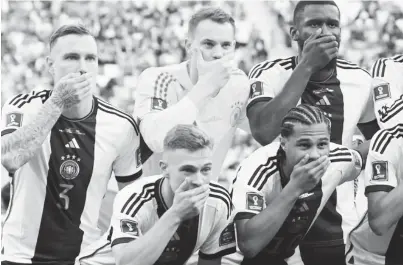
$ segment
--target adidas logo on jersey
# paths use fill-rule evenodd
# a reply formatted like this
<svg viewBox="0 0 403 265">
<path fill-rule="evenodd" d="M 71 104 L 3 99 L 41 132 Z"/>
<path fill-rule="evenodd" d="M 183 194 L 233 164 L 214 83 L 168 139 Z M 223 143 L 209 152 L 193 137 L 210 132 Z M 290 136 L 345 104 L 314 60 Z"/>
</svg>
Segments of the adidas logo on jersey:
<svg viewBox="0 0 403 265">
<path fill-rule="evenodd" d="M 332 105 L 331 104 L 328 98 L 326 97 L 328 96 L 323 96 L 322 99 L 320 99 L 317 103 L 316 101 L 316 105 L 328 106 Z"/>
<path fill-rule="evenodd" d="M 70 148 L 80 149 L 79 145 L 74 137 L 73 139 L 66 144 L 65 147 Z"/>
<path fill-rule="evenodd" d="M 312 192 L 310 193 L 305 193 L 299 196 L 299 199 L 303 199 L 311 196 L 315 194 Z"/>
</svg>

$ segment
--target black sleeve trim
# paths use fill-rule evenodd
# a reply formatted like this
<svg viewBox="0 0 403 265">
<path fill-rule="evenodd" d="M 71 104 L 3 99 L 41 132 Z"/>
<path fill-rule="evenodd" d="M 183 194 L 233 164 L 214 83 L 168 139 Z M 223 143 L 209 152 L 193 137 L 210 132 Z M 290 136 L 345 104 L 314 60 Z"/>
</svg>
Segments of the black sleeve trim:
<svg viewBox="0 0 403 265">
<path fill-rule="evenodd" d="M 11 133 L 17 130 L 16 128 L 7 128 L 9 129 L 5 129 L 1 132 L 1 136 L 3 136 Z"/>
<path fill-rule="evenodd" d="M 257 213 L 245 212 L 239 212 L 235 215 L 234 220 L 235 221 L 240 220 L 249 219 L 253 218 L 256 214 Z"/>
<path fill-rule="evenodd" d="M 141 177 L 142 173 L 142 169 L 140 170 L 134 174 L 133 175 L 125 176 L 115 176 L 116 180 L 121 183 L 125 183 L 130 182 L 136 180 L 140 177 Z"/>
<path fill-rule="evenodd" d="M 214 254 L 205 254 L 200 251 L 199 253 L 199 257 L 204 258 L 202 259 L 210 260 L 223 257 L 224 256 L 235 253 L 236 251 L 236 247 L 232 247 L 227 249 L 226 249 Z"/>
<path fill-rule="evenodd" d="M 376 132 L 380 130 L 380 128 L 378 124 L 376 119 L 365 123 L 360 123 L 356 125 L 364 136 L 366 140 L 370 140 L 374 135 Z"/>
<path fill-rule="evenodd" d="M 274 98 L 266 96 L 264 96 L 264 95 L 260 97 L 255 99 L 252 99 L 250 102 L 247 106 L 246 111 L 248 117 L 248 115 L 249 109 L 254 105 L 259 102 L 269 102 Z"/>
<path fill-rule="evenodd" d="M 123 238 L 118 238 L 112 241 L 111 246 L 112 247 L 119 244 L 131 242 L 131 241 L 135 240 L 135 238 L 125 237 L 121 237 Z"/>
<path fill-rule="evenodd" d="M 385 185 L 377 185 L 375 186 L 369 186 L 365 188 L 365 194 L 367 197 L 368 193 L 376 192 L 380 191 L 389 192 L 395 188 L 393 186 Z"/>
</svg>

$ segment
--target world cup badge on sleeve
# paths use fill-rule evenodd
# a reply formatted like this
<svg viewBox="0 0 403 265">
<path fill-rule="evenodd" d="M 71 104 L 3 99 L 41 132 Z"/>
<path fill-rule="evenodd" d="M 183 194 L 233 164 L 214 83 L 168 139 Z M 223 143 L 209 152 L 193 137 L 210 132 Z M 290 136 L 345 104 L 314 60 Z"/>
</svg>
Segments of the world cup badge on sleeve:
<svg viewBox="0 0 403 265">
<path fill-rule="evenodd" d="M 23 114 L 21 113 L 14 112 L 6 115 L 6 127 L 20 127 L 22 126 L 22 122 Z"/>
<path fill-rule="evenodd" d="M 251 193 L 247 193 L 247 208 L 248 210 L 259 211 L 259 212 L 263 210 L 263 205 L 264 203 L 263 196 L 253 192 L 249 192 Z"/>
<path fill-rule="evenodd" d="M 372 162 L 372 181 L 388 181 L 388 166 L 387 161 L 376 161 Z"/>
<path fill-rule="evenodd" d="M 390 87 L 389 88 L 389 83 L 384 83 L 386 84 L 377 85 L 379 86 L 374 87 L 374 95 L 375 101 L 382 100 L 382 99 L 391 98 Z"/>
</svg>

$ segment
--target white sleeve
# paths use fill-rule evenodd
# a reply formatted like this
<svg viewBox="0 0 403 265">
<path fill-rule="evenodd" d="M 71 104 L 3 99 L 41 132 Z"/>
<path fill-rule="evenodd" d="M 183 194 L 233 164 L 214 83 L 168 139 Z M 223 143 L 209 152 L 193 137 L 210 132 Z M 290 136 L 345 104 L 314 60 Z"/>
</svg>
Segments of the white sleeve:
<svg viewBox="0 0 403 265">
<path fill-rule="evenodd" d="M 397 160 L 398 156 L 401 151 L 401 147 L 394 138 L 387 137 L 385 131 L 381 130 L 376 133 L 372 139 L 365 169 L 365 193 L 366 195 L 371 192 L 383 191 L 388 192 L 395 188 L 398 183 L 397 168 L 395 166 L 402 162 Z M 391 142 L 387 142 L 389 138 Z"/>
<path fill-rule="evenodd" d="M 250 90 L 249 100 L 247 108 L 249 108 L 255 103 L 261 101 L 268 101 L 275 97 L 277 94 L 283 87 L 289 78 L 284 76 L 283 71 L 278 65 L 270 65 L 275 63 L 273 62 L 263 62 L 253 67 L 249 74 L 249 78 Z"/>
<path fill-rule="evenodd" d="M 140 130 L 145 142 L 153 152 L 163 152 L 163 141 L 168 131 L 178 124 L 192 124 L 196 119 L 198 109 L 189 98 L 185 97 L 178 101 L 175 90 L 172 86 L 172 82 L 168 84 L 164 84 L 161 82 L 157 82 L 159 79 L 172 78 L 169 73 L 159 72 L 154 68 L 149 68 L 140 75 L 135 94 L 135 100 L 134 116 L 140 120 Z"/>
<path fill-rule="evenodd" d="M 236 245 L 234 224 L 228 220 L 228 210 L 226 206 L 221 205 L 220 209 L 216 213 L 215 222 L 215 226 L 205 242 L 202 245 L 199 252 L 199 256 L 205 259 L 213 259 L 225 256 L 236 252 Z"/>
<path fill-rule="evenodd" d="M 356 179 L 360 174 L 363 167 L 363 160 L 359 152 L 355 150 L 350 149 L 344 146 L 332 143 L 330 145 L 331 149 L 329 155 L 330 162 L 332 167 L 337 170 L 341 171 L 341 178 L 339 184 Z"/>
<path fill-rule="evenodd" d="M 138 128 L 135 122 L 133 120 L 134 124 L 127 124 L 127 130 L 123 130 L 125 133 L 122 134 L 127 137 L 120 143 L 121 147 L 121 150 L 113 164 L 113 170 L 117 181 L 123 183 L 132 181 L 140 177 L 142 173 L 141 157 L 140 148 L 140 133 Z"/>
<path fill-rule="evenodd" d="M 144 225 L 142 219 L 147 219 L 141 217 L 142 212 L 142 208 L 139 209 L 134 216 L 130 215 L 127 210 L 130 206 L 130 202 L 131 197 L 127 190 L 131 186 L 127 186 L 126 189 L 119 191 L 117 196 L 116 196 L 113 208 L 113 213 L 111 219 L 111 231 L 110 235 L 111 247 L 123 243 L 127 243 L 138 238 L 143 235 L 141 227 Z"/>
<path fill-rule="evenodd" d="M 1 131 L 1 136 L 3 136 L 13 132 L 26 125 L 31 121 L 33 116 L 35 115 L 38 110 L 35 107 L 35 102 L 27 101 L 34 97 L 36 93 L 34 92 L 27 94 L 21 94 L 14 97 L 10 99 L 6 102 L 2 108 L 2 113 L 1 124 L 2 122 Z"/>
<path fill-rule="evenodd" d="M 361 71 L 362 73 L 362 77 L 358 77 L 356 78 L 361 78 L 363 82 L 363 85 L 362 90 L 370 93 L 365 93 L 365 98 L 360 98 L 360 100 L 365 100 L 366 104 L 364 109 L 362 112 L 358 123 L 367 123 L 376 120 L 376 118 L 374 108 L 374 103 L 372 99 L 372 96 L 373 92 L 371 88 L 372 84 L 372 79 L 370 75 L 365 72 Z"/>
</svg>

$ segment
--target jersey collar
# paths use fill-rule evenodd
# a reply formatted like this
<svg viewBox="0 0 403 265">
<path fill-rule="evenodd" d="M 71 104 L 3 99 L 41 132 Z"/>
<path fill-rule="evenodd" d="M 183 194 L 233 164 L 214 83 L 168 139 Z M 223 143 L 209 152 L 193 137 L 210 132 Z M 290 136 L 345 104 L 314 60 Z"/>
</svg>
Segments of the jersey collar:
<svg viewBox="0 0 403 265">
<path fill-rule="evenodd" d="M 287 179 L 283 170 L 283 167 L 285 159 L 285 152 L 282 148 L 281 146 L 280 146 L 277 152 L 277 167 L 279 171 L 281 184 L 283 189 L 288 183 L 289 181 L 288 177 Z"/>
</svg>

